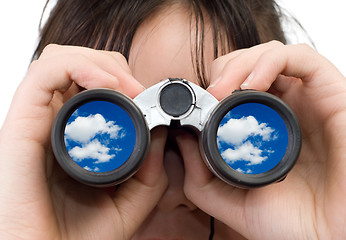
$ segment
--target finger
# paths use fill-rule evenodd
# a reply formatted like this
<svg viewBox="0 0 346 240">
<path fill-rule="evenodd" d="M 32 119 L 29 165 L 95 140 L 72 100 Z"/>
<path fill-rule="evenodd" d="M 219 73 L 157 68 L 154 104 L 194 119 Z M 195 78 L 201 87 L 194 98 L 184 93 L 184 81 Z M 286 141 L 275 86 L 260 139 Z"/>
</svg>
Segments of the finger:
<svg viewBox="0 0 346 240">
<path fill-rule="evenodd" d="M 219 57 L 213 61 L 210 70 L 208 77 L 209 76 L 210 85 L 213 86 L 214 86 L 217 81 L 221 79 L 220 78 L 225 67 L 229 61 L 231 61 L 242 54 L 247 50 L 245 49 L 239 49 L 241 50 L 237 50 L 230 52 L 231 53 Z"/>
<path fill-rule="evenodd" d="M 131 71 L 129 68 L 126 60 L 124 56 L 117 52 L 108 51 L 100 50 L 96 50 L 91 48 L 76 46 L 61 45 L 53 44 L 49 44 L 44 48 L 42 53 L 38 59 L 44 59 L 66 55 L 74 55 L 79 54 L 83 55 L 91 60 L 95 60 L 95 64 L 96 62 L 101 67 L 103 66 L 107 68 L 112 65 L 112 63 L 108 64 L 113 60 L 117 61 L 125 71 L 127 71 L 130 75 Z"/>
<path fill-rule="evenodd" d="M 278 92 L 281 95 L 286 92 L 289 90 L 287 89 L 292 89 L 294 85 L 301 84 L 301 79 L 292 77 L 288 77 L 281 74 L 279 74 L 273 83 L 272 82 L 271 88 Z"/>
<path fill-rule="evenodd" d="M 243 210 L 245 204 L 246 190 L 239 189 L 229 185 L 212 175 L 203 162 L 200 153 L 199 155 L 198 143 L 195 136 L 188 134 L 177 135 L 177 142 L 183 158 L 184 159 L 185 173 L 185 182 L 184 187 L 185 195 L 199 208 L 208 214 L 223 222 L 240 233 L 246 233 L 246 221 Z"/>
<path fill-rule="evenodd" d="M 61 102 L 64 103 L 75 95 L 82 91 L 83 90 L 82 87 L 78 86 L 77 84 L 73 82 L 70 88 L 62 95 Z M 60 109 L 60 108 L 61 107 L 57 108 Z"/>
<path fill-rule="evenodd" d="M 263 53 L 257 61 L 252 71 L 242 85 L 243 88 L 249 88 L 264 91 L 268 90 L 272 84 L 280 74 L 302 80 L 304 85 L 309 88 L 316 88 L 326 86 L 330 86 L 336 78 L 339 79 L 340 75 L 338 71 L 332 71 L 332 76 L 328 76 L 328 78 L 322 79 L 318 76 L 322 76 L 327 72 L 331 72 L 329 69 L 333 66 L 324 58 L 309 46 L 304 44 L 296 45 L 283 46 L 271 49 Z M 291 84 L 286 84 L 286 90 L 284 85 L 281 81 L 281 91 L 287 91 Z"/>
<path fill-rule="evenodd" d="M 210 74 L 214 76 L 218 76 L 216 80 L 212 83 L 208 89 L 208 91 L 218 99 L 220 100 L 229 95 L 235 90 L 240 88 L 240 86 L 249 75 L 252 71 L 258 59 L 263 53 L 269 49 L 277 48 L 283 45 L 283 44 L 277 41 L 273 41 L 265 44 L 258 45 L 248 49 L 240 50 L 236 51 L 217 60 L 213 65 L 212 70 L 217 73 Z"/>
<path fill-rule="evenodd" d="M 135 176 L 135 178 L 144 184 L 150 186 L 157 184 L 158 178 L 165 178 L 166 176 L 164 169 L 163 161 L 163 157 L 167 136 L 167 127 L 157 127 L 150 132 L 151 136 L 150 150 L 141 168 Z"/>
<path fill-rule="evenodd" d="M 207 167 L 204 163 L 201 156 L 199 147 L 197 137 L 192 134 L 185 131 L 180 131 L 176 137 L 178 146 L 184 161 L 185 173 L 185 182 L 189 184 L 193 182 L 194 185 L 203 186 L 209 183 L 213 177 L 213 176 Z"/>
<path fill-rule="evenodd" d="M 110 51 L 97 50 L 89 48 L 84 47 L 72 46 L 66 46 L 51 44 L 46 47 L 40 57 L 40 59 L 45 59 L 56 58 L 68 55 L 72 57 L 76 55 L 81 55 L 87 58 L 98 66 L 105 71 L 111 74 L 119 79 L 119 84 L 116 90 L 124 93 L 130 97 L 133 98 L 145 89 L 133 76 L 129 67 L 126 59 L 123 55 L 118 52 Z"/>
<path fill-rule="evenodd" d="M 244 65 L 241 60 L 244 59 L 245 51 L 239 52 L 235 52 L 237 53 L 224 56 L 214 62 L 212 68 L 212 74 L 214 78 L 211 83 L 207 90 L 208 91 L 219 100 L 220 100 L 227 96 L 231 94 L 234 90 L 239 89 L 240 84 L 242 83 L 244 79 L 250 71 L 250 69 L 244 69 Z"/>
<path fill-rule="evenodd" d="M 69 56 L 61 57 L 57 59 L 46 59 L 32 63 L 26 77 L 20 85 L 15 95 L 14 102 L 17 108 L 30 106 L 31 107 L 40 107 L 49 105 L 55 91 L 66 92 L 71 86 L 73 82 L 82 87 L 87 89 L 98 88 L 116 88 L 119 84 L 118 78 L 104 71 L 93 62 L 81 55 L 76 55 L 73 59 Z"/>
<path fill-rule="evenodd" d="M 165 128 L 157 128 L 151 131 L 151 135 L 152 139 L 149 152 L 143 165 L 136 175 L 121 185 L 114 198 L 114 203 L 119 210 L 119 213 L 122 218 L 128 238 L 134 233 L 156 205 L 167 186 L 167 177 L 164 170 L 163 160 L 164 154 L 164 147 L 166 142 L 167 132 Z"/>
</svg>

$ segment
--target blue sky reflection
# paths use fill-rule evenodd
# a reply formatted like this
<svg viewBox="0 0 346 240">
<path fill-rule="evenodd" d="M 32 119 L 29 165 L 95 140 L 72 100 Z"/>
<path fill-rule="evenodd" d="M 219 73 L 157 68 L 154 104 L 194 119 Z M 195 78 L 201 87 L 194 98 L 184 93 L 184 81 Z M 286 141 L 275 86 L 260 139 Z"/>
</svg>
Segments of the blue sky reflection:
<svg viewBox="0 0 346 240">
<path fill-rule="evenodd" d="M 85 104 L 81 106 L 72 114 L 67 123 L 65 130 L 65 145 L 70 156 L 77 164 L 88 171 L 99 172 L 106 172 L 111 171 L 119 167 L 127 161 L 132 152 L 134 147 L 136 134 L 132 120 L 124 110 L 118 106 L 112 103 L 104 101 L 93 101 Z"/>
<path fill-rule="evenodd" d="M 222 120 L 218 129 L 217 138 L 218 146 L 221 156 L 230 167 L 239 172 L 249 174 L 259 174 L 268 171 L 277 165 L 283 157 L 287 148 L 288 138 L 287 129 L 284 122 L 278 113 L 271 108 L 265 105 L 257 103 L 246 103 L 233 108 Z"/>
</svg>

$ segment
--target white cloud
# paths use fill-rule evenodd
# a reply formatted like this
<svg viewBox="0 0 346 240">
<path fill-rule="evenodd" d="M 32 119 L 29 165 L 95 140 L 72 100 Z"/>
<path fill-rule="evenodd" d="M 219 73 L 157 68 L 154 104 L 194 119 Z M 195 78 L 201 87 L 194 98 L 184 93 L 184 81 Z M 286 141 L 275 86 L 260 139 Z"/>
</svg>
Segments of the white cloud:
<svg viewBox="0 0 346 240">
<path fill-rule="evenodd" d="M 95 164 L 109 162 L 114 156 L 115 158 L 115 154 L 108 154 L 111 149 L 106 146 L 101 144 L 97 139 L 96 139 L 86 144 L 81 147 L 77 146 L 70 150 L 69 153 L 72 159 L 75 161 L 79 162 L 85 159 L 91 158 L 97 160 L 93 163 Z"/>
<path fill-rule="evenodd" d="M 91 115 L 87 117 L 78 117 L 72 122 L 66 126 L 65 131 L 65 139 L 72 140 L 78 143 L 87 143 L 91 141 L 97 134 L 105 134 L 105 133 L 109 134 L 111 139 L 123 138 L 125 134 L 122 128 L 114 123 L 112 120 L 107 122 L 101 114 L 94 114 L 96 115 Z"/>
<path fill-rule="evenodd" d="M 86 166 L 85 165 L 84 169 L 90 171 L 94 172 L 98 172 L 101 170 L 97 167 L 91 168 L 92 167 Z"/>
<path fill-rule="evenodd" d="M 225 150 L 225 151 L 221 153 L 221 155 L 226 162 L 229 163 L 233 163 L 237 161 L 245 161 L 250 162 L 246 165 L 251 165 L 260 164 L 268 158 L 267 156 L 263 157 L 262 154 L 262 150 L 254 146 L 253 145 L 250 141 L 248 141 L 243 144 L 234 148 L 235 149 L 229 148 Z"/>
<path fill-rule="evenodd" d="M 239 168 L 235 170 L 241 173 L 251 174 L 252 172 L 252 170 L 251 169 L 247 169 L 246 171 L 240 168 Z"/>
<path fill-rule="evenodd" d="M 271 140 L 271 135 L 275 130 L 269 127 L 268 127 L 266 123 L 259 124 L 257 120 L 252 116 L 244 117 L 240 119 L 231 119 L 225 124 L 219 128 L 217 133 L 218 141 L 224 142 L 228 144 L 237 145 L 241 144 L 251 136 L 261 136 L 264 141 L 268 141 Z"/>
<path fill-rule="evenodd" d="M 248 138 L 257 136 L 261 137 L 263 141 L 269 141 L 277 139 L 278 137 L 275 133 L 275 129 L 269 127 L 267 123 L 259 123 L 254 116 L 249 116 L 247 117 L 243 117 L 240 119 L 230 119 L 223 125 L 218 129 L 217 138 L 218 142 L 218 146 L 221 151 L 221 155 L 228 164 L 232 164 L 238 161 L 246 161 L 248 166 L 253 165 L 261 164 L 268 159 L 268 154 L 274 153 L 274 151 L 270 149 L 268 150 L 262 150 L 260 147 L 263 145 L 259 142 L 254 143 Z M 240 168 L 236 170 L 244 173 L 251 173 L 251 170 L 245 170 Z M 223 144 L 227 144 L 230 146 L 227 146 L 223 149 Z"/>
</svg>

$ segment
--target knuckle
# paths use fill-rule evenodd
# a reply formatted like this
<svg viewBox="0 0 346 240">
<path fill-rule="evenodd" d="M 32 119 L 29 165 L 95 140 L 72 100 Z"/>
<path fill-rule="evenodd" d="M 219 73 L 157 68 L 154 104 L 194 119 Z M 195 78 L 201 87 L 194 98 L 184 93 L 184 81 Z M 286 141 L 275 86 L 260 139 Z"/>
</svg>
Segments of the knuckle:
<svg viewBox="0 0 346 240">
<path fill-rule="evenodd" d="M 44 56 L 48 56 L 52 53 L 58 51 L 58 49 L 62 48 L 61 47 L 60 45 L 54 44 L 48 44 L 47 47 L 46 45 L 42 51 L 41 57 Z"/>
<path fill-rule="evenodd" d="M 301 44 L 296 45 L 301 48 L 303 50 L 309 52 L 315 52 L 315 51 L 309 44 L 305 43 L 301 43 Z"/>
<path fill-rule="evenodd" d="M 285 45 L 281 42 L 277 40 L 273 40 L 268 43 L 268 44 L 273 46 L 274 47 L 281 47 Z"/>
<path fill-rule="evenodd" d="M 40 60 L 33 60 L 30 65 L 29 69 L 36 68 L 38 68 L 36 67 L 40 64 Z"/>
<path fill-rule="evenodd" d="M 220 74 L 224 68 L 232 59 L 230 55 L 231 54 L 227 54 L 219 57 L 212 61 L 210 68 L 211 72 L 214 73 Z"/>
<path fill-rule="evenodd" d="M 28 71 L 27 75 L 28 74 L 29 75 L 31 73 L 36 73 L 40 71 L 41 67 L 41 60 L 33 60 L 30 65 Z"/>
<path fill-rule="evenodd" d="M 223 68 L 223 64 L 221 64 L 222 61 L 218 59 L 215 60 L 211 63 L 209 73 L 208 71 L 208 76 L 209 82 L 212 82 L 216 80 L 215 78 L 217 78 L 222 72 Z"/>
<path fill-rule="evenodd" d="M 122 62 L 126 62 L 127 64 L 127 60 L 124 55 L 119 52 L 112 52 L 113 59 L 114 57 L 117 61 Z"/>
<path fill-rule="evenodd" d="M 211 66 L 210 68 L 212 72 L 213 72 L 219 69 L 220 68 L 220 64 L 222 61 L 221 57 L 219 58 L 218 58 L 213 61 L 212 60 Z"/>
</svg>

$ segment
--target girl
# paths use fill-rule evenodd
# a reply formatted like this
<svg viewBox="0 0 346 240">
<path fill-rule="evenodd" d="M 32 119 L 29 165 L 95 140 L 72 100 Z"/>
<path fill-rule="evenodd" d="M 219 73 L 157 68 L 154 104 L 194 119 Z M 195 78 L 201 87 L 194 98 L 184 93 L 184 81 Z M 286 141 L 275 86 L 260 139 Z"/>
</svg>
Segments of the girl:
<svg viewBox="0 0 346 240">
<path fill-rule="evenodd" d="M 0 239 L 208 239 L 288 239 L 345 239 L 346 206 L 344 200 L 346 192 L 346 83 L 345 78 L 330 62 L 306 45 L 287 45 L 280 25 L 280 11 L 273 0 L 227 0 L 209 1 L 185 0 L 102 0 L 59 0 L 43 30 L 34 60 L 14 97 L 13 102 L 0 134 Z M 258 189 L 246 190 L 227 185 L 210 173 L 201 158 L 196 137 L 185 130 L 173 131 L 162 127 L 152 130 L 149 154 L 137 174 L 117 188 L 97 189 L 76 183 L 57 166 L 50 147 L 50 131 L 57 112 L 65 101 L 82 89 L 107 88 L 117 90 L 133 98 L 146 88 L 168 77 L 184 78 L 205 88 L 219 100 L 229 95 L 236 89 L 253 89 L 270 92 L 282 98 L 298 116 L 303 132 L 303 146 L 299 160 L 284 182 Z"/>
</svg>

